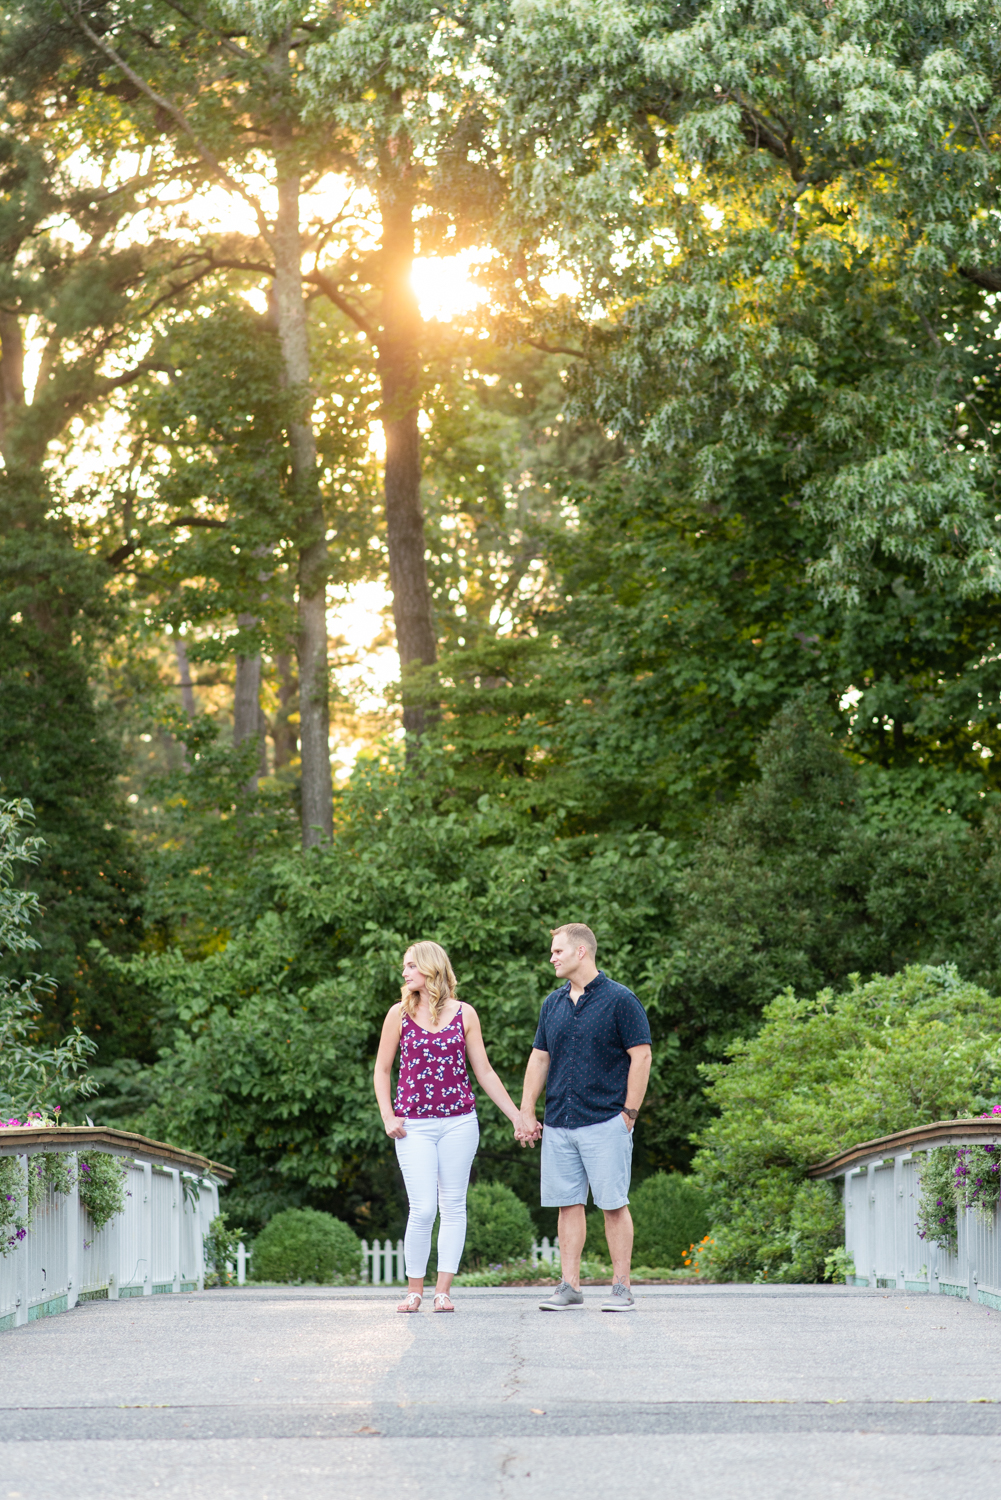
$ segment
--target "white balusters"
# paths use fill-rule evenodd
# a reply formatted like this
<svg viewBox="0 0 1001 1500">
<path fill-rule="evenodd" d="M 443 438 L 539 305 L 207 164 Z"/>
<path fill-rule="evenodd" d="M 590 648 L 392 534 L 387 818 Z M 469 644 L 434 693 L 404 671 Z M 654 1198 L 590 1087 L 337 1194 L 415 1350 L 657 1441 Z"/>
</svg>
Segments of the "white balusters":
<svg viewBox="0 0 1001 1500">
<path fill-rule="evenodd" d="M 402 1238 L 394 1244 L 388 1237 L 384 1242 L 362 1240 L 362 1279 L 372 1285 L 388 1285 L 406 1281 L 405 1258 Z"/>
<path fill-rule="evenodd" d="M 541 1243 L 533 1240 L 530 1255 L 530 1262 L 533 1268 L 538 1266 L 541 1261 L 546 1261 L 551 1269 L 560 1261 L 558 1236 L 550 1243 L 549 1237 L 543 1237 Z"/>
</svg>

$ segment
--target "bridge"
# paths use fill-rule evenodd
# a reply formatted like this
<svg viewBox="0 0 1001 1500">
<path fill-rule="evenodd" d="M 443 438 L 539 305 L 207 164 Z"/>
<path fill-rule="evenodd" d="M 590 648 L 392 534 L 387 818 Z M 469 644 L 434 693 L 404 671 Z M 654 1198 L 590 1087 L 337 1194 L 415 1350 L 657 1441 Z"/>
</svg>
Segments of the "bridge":
<svg viewBox="0 0 1001 1500">
<path fill-rule="evenodd" d="M 397 1291 L 381 1286 L 199 1288 L 198 1266 L 154 1266 L 147 1281 L 118 1279 L 118 1295 L 85 1299 L 58 1315 L 23 1319 L 0 1336 L 0 1500 L 163 1500 L 469 1500 L 473 1497 L 605 1500 L 662 1500 L 666 1494 L 709 1500 L 941 1499 L 957 1490 L 997 1485 L 1001 1454 L 1001 1312 L 987 1300 L 935 1295 L 913 1284 L 880 1285 L 900 1259 L 900 1243 L 881 1229 L 867 1240 L 870 1286 L 715 1285 L 638 1287 L 636 1312 L 614 1316 L 600 1312 L 601 1288 L 586 1289 L 582 1311 L 543 1314 L 531 1288 L 457 1289 L 455 1315 L 396 1315 Z M 212 1211 L 214 1163 L 169 1161 L 160 1146 L 161 1220 L 184 1261 L 184 1214 Z M 873 1172 L 873 1191 L 895 1202 L 909 1142 L 896 1141 L 896 1157 L 870 1142 L 861 1160 L 822 1165 L 821 1171 Z M 200 1179 L 199 1193 L 167 1198 L 185 1171 Z"/>
</svg>

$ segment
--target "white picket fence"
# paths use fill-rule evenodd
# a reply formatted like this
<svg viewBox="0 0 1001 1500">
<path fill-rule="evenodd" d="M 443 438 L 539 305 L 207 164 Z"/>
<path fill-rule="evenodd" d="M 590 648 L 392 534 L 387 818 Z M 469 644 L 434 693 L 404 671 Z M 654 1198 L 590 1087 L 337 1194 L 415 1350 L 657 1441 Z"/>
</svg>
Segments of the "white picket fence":
<svg viewBox="0 0 1001 1500">
<path fill-rule="evenodd" d="M 69 1310 L 82 1300 L 178 1293 L 204 1287 L 204 1237 L 219 1209 L 219 1186 L 232 1176 L 230 1170 L 203 1157 L 128 1133 L 97 1127 L 60 1127 L 56 1128 L 13 1128 L 0 1131 L 0 1155 L 20 1156 L 23 1170 L 38 1152 L 55 1152 L 68 1156 L 73 1187 L 67 1195 L 46 1189 L 27 1235 L 0 1256 L 0 1332 L 47 1315 Z M 98 1233 L 78 1198 L 77 1165 L 79 1152 L 100 1151 L 123 1158 L 126 1166 L 125 1207 Z"/>
<path fill-rule="evenodd" d="M 942 1121 L 861 1144 L 809 1170 L 813 1178 L 844 1179 L 845 1247 L 855 1266 L 854 1284 L 916 1293 L 945 1294 L 1001 1309 L 1001 1213 L 997 1210 L 986 1220 L 973 1209 L 957 1214 L 958 1246 L 955 1256 L 918 1236 L 916 1225 L 922 1152 L 939 1146 L 1001 1144 L 1001 1121 Z"/>
<path fill-rule="evenodd" d="M 389 1238 L 380 1243 L 377 1239 L 370 1244 L 362 1239 L 362 1280 L 368 1284 L 379 1285 L 401 1284 L 407 1282 L 403 1243 L 402 1238 L 393 1243 Z M 547 1236 L 540 1242 L 533 1241 L 530 1253 L 530 1264 L 536 1268 L 541 1261 L 547 1261 L 551 1269 L 559 1266 L 559 1247 L 558 1236 L 551 1244 Z"/>
</svg>

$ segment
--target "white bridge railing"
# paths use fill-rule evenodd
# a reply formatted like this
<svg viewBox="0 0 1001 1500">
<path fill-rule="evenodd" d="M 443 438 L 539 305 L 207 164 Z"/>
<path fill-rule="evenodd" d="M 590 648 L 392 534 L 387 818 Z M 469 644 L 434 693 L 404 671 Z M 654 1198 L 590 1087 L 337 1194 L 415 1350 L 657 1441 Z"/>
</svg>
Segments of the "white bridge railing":
<svg viewBox="0 0 1001 1500">
<path fill-rule="evenodd" d="M 362 1239 L 362 1280 L 373 1285 L 385 1285 L 405 1283 L 407 1279 L 405 1265 L 403 1239 L 394 1242 L 387 1238 L 381 1243 L 377 1239 L 370 1244 Z M 540 1243 L 533 1241 L 530 1253 L 530 1264 L 536 1268 L 541 1261 L 547 1261 L 551 1269 L 559 1264 L 559 1245 L 558 1238 L 551 1243 L 545 1236 Z"/>
<path fill-rule="evenodd" d="M 40 1152 L 57 1152 L 70 1157 L 71 1192 L 62 1195 L 47 1187 L 26 1236 L 0 1256 L 0 1332 L 40 1317 L 68 1310 L 81 1300 L 177 1293 L 204 1287 L 203 1237 L 219 1211 L 218 1189 L 233 1173 L 206 1158 L 128 1133 L 97 1127 L 60 1127 L 52 1128 L 11 1128 L 0 1131 L 0 1156 L 20 1156 L 25 1173 L 30 1159 Z M 126 1163 L 125 1208 L 97 1233 L 78 1196 L 77 1156 L 96 1151 L 118 1156 Z"/>
<path fill-rule="evenodd" d="M 955 1296 L 1001 1309 L 1001 1214 L 997 1210 L 986 1222 L 975 1209 L 958 1213 L 958 1250 L 954 1256 L 919 1236 L 916 1226 L 922 1153 L 936 1147 L 1001 1144 L 999 1121 L 943 1121 L 864 1143 L 810 1169 L 809 1177 L 832 1179 L 844 1177 L 845 1247 L 855 1266 L 854 1284 Z"/>
</svg>

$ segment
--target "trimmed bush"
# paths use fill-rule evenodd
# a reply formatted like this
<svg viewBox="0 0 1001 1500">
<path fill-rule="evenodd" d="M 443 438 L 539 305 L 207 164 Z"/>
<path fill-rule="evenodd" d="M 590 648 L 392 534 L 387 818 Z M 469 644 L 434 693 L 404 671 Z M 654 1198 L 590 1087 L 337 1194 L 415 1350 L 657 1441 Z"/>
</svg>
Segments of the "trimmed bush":
<svg viewBox="0 0 1001 1500">
<path fill-rule="evenodd" d="M 679 1267 L 690 1246 L 700 1241 L 710 1228 L 706 1195 L 692 1180 L 676 1172 L 659 1172 L 643 1181 L 631 1195 L 631 1210 L 635 1228 L 633 1264 L 672 1268 Z"/>
<path fill-rule="evenodd" d="M 358 1281 L 361 1273 L 361 1242 L 351 1228 L 328 1213 L 308 1208 L 283 1210 L 268 1222 L 254 1241 L 251 1264 L 253 1277 L 257 1280 L 295 1283 L 308 1282 Z"/>
<path fill-rule="evenodd" d="M 509 1187 L 500 1183 L 478 1183 L 469 1190 L 467 1201 L 467 1230 L 463 1260 L 463 1268 L 502 1263 L 529 1255 L 534 1234 L 534 1227 L 528 1208 Z"/>
<path fill-rule="evenodd" d="M 633 1265 L 671 1269 L 681 1267 L 684 1254 L 708 1232 L 709 1224 L 705 1194 L 688 1178 L 679 1173 L 658 1172 L 641 1183 L 630 1192 L 630 1209 L 634 1224 Z M 604 1231 L 604 1215 L 598 1210 L 588 1214 L 585 1257 L 610 1264 L 611 1259 Z"/>
</svg>

